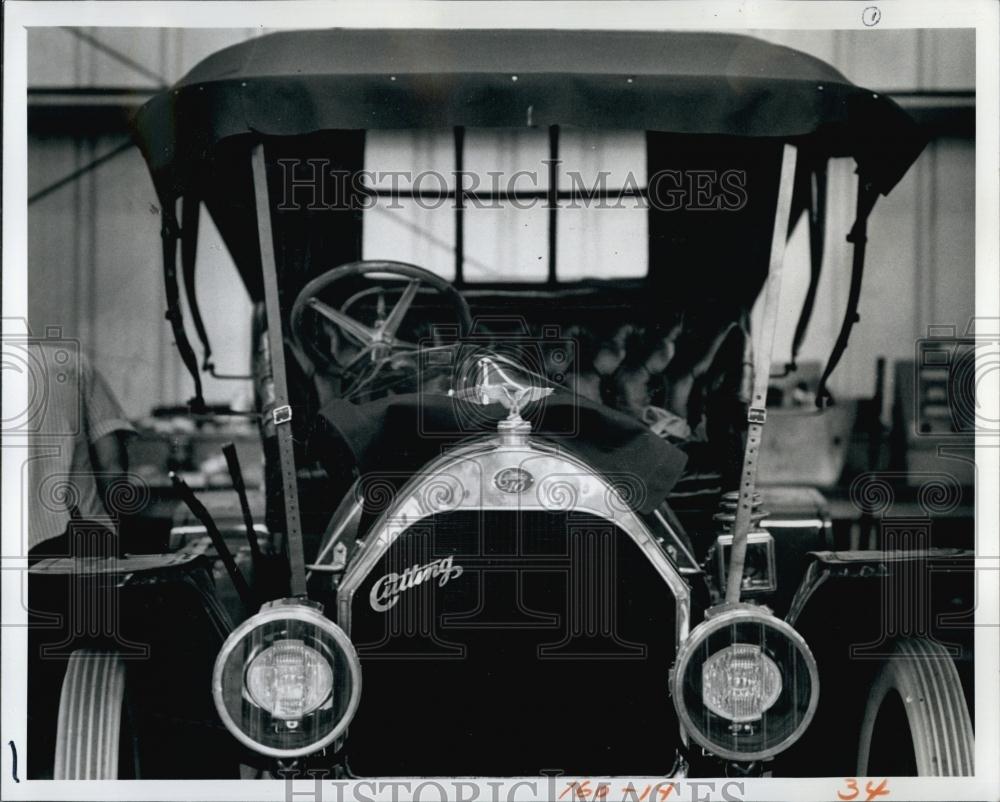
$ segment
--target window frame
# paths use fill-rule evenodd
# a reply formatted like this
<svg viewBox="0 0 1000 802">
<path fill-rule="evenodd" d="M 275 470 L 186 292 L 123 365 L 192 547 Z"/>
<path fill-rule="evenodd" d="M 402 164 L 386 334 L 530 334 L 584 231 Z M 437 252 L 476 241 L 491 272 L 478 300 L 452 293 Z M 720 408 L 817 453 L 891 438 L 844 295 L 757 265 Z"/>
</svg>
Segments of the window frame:
<svg viewBox="0 0 1000 802">
<path fill-rule="evenodd" d="M 558 278 L 558 214 L 560 202 L 579 198 L 575 192 L 559 188 L 560 167 L 559 152 L 561 126 L 552 124 L 548 129 L 547 189 L 541 190 L 487 191 L 468 191 L 463 189 L 461 180 L 457 181 L 455 188 L 444 191 L 388 189 L 370 186 L 366 191 L 378 200 L 439 200 L 443 198 L 454 201 L 454 286 L 475 287 L 494 284 L 529 284 L 542 287 L 569 286 L 580 283 L 587 279 L 574 279 L 560 282 Z M 492 281 L 467 281 L 464 274 L 465 256 L 465 213 L 468 201 L 494 203 L 544 199 L 547 212 L 547 275 L 544 281 L 532 282 L 496 280 Z M 644 203 L 648 202 L 648 185 L 635 189 L 599 189 L 587 193 L 588 202 L 640 198 Z M 456 176 L 464 174 L 466 126 L 453 126 L 454 169 Z M 647 259 L 646 272 L 641 276 L 629 276 L 628 281 L 641 280 L 649 276 L 649 264 Z"/>
</svg>

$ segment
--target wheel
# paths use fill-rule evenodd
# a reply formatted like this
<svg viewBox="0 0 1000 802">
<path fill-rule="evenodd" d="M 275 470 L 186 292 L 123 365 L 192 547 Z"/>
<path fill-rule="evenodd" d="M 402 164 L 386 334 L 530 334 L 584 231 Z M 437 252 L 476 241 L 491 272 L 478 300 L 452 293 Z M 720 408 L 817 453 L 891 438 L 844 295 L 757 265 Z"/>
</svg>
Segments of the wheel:
<svg viewBox="0 0 1000 802">
<path fill-rule="evenodd" d="M 113 651 L 78 649 L 71 654 L 63 682 L 59 705 L 53 778 L 59 780 L 117 779 L 121 776 L 135 776 L 134 766 L 120 765 L 120 752 L 131 740 L 122 738 L 125 710 L 125 664 L 120 654 Z"/>
<path fill-rule="evenodd" d="M 121 654 L 111 649 L 77 649 L 69 657 L 59 701 L 52 779 L 232 779 L 240 777 L 239 754 L 232 739 L 221 725 L 207 727 L 196 711 L 182 705 L 173 708 L 180 714 L 172 719 L 163 716 L 161 710 L 150 714 L 146 688 L 133 668 L 126 682 L 126 663 Z M 176 701 L 177 697 L 167 692 L 167 698 Z"/>
<path fill-rule="evenodd" d="M 860 733 L 857 772 L 858 776 L 969 776 L 974 774 L 974 738 L 971 720 L 956 666 L 943 646 L 925 638 L 907 638 L 897 641 L 894 655 L 886 660 L 878 672 L 868 697 Z"/>
</svg>

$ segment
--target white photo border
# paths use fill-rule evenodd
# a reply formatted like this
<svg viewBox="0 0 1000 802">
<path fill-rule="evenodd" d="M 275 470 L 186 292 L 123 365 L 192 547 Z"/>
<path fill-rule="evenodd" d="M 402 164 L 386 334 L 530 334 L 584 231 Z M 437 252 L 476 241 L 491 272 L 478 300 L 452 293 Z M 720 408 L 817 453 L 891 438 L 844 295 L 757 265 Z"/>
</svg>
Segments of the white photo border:
<svg viewBox="0 0 1000 802">
<path fill-rule="evenodd" d="M 27 318 L 27 28 L 37 26 L 234 28 L 234 6 L 239 6 L 239 28 L 564 28 L 610 30 L 864 29 L 864 9 L 877 6 L 881 13 L 878 29 L 935 28 L 974 28 L 976 32 L 976 142 L 975 279 L 977 319 L 1000 320 L 1000 102 L 999 48 L 1000 4 L 986 0 L 954 0 L 946 4 L 924 0 L 817 2 L 656 2 L 298 2 L 30 2 L 10 0 L 4 4 L 3 137 L 3 313 L 5 335 L 9 321 Z M 327 780 L 319 798 L 313 780 L 297 780 L 291 788 L 283 781 L 108 781 L 77 782 L 13 779 L 10 742 L 26 745 L 26 675 L 14 668 L 25 665 L 27 646 L 26 613 L 21 599 L 25 557 L 3 557 L 0 649 L 3 659 L 0 712 L 0 796 L 8 800 L 78 799 L 83 800 L 140 799 L 282 800 L 351 799 L 352 795 Z M 1000 662 L 1000 445 L 994 437 L 976 435 L 976 524 L 978 596 L 975 668 L 976 777 L 964 778 L 893 778 L 890 800 L 1000 799 L 1000 684 L 997 679 Z M 25 450 L 4 434 L 2 469 L 2 555 L 21 554 L 20 479 Z M 743 779 L 743 798 L 793 801 L 836 800 L 845 778 Z M 531 799 L 529 787 L 521 785 L 513 796 L 504 796 L 518 780 L 491 781 L 485 778 L 463 782 L 479 789 L 478 799 Z M 4 376 L 3 408 L 26 408 L 26 380 Z M 673 799 L 693 799 L 704 793 L 707 779 L 683 781 Z M 380 789 L 369 786 L 361 798 L 406 800 L 395 783 Z M 534 776 L 539 788 L 537 798 L 544 800 L 549 789 Z M 999 399 L 981 399 L 994 408 Z M 23 767 L 25 745 L 18 752 Z M 720 777 L 716 789 L 730 780 Z"/>
</svg>

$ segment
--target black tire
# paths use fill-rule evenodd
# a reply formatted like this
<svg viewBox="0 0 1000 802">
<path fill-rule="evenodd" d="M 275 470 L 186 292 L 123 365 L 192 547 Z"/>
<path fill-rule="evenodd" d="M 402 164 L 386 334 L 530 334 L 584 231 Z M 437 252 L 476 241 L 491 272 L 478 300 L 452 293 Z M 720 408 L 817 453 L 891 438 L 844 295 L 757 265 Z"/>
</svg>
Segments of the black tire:
<svg viewBox="0 0 1000 802">
<path fill-rule="evenodd" d="M 857 767 L 858 776 L 914 775 L 919 776 L 970 776 L 974 774 L 974 740 L 972 724 L 959 676 L 953 661 L 943 646 L 926 638 L 905 638 L 896 642 L 894 655 L 885 661 L 877 673 L 868 698 L 860 732 Z"/>
<path fill-rule="evenodd" d="M 56 746 L 53 778 L 57 780 L 119 779 L 122 775 L 129 776 L 128 767 L 121 765 L 120 752 L 127 740 L 123 740 L 123 722 L 127 724 L 127 712 L 125 706 L 125 664 L 120 654 L 113 651 L 78 649 L 70 655 L 61 691 L 56 738 Z"/>
</svg>

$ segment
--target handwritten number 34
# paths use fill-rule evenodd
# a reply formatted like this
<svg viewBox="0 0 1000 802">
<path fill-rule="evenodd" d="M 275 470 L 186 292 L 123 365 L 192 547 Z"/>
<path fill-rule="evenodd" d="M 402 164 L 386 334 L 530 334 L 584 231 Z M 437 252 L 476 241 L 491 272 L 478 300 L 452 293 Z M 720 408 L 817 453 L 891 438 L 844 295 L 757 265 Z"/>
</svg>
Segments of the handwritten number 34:
<svg viewBox="0 0 1000 802">
<path fill-rule="evenodd" d="M 887 786 L 887 779 L 884 779 L 876 786 L 873 781 L 866 782 L 864 791 L 865 793 L 864 802 L 871 802 L 882 796 L 888 796 L 890 792 Z M 858 780 L 853 778 L 847 778 L 845 781 L 846 790 L 837 792 L 837 797 L 845 802 L 849 802 L 858 798 L 861 792 L 858 786 Z"/>
</svg>

